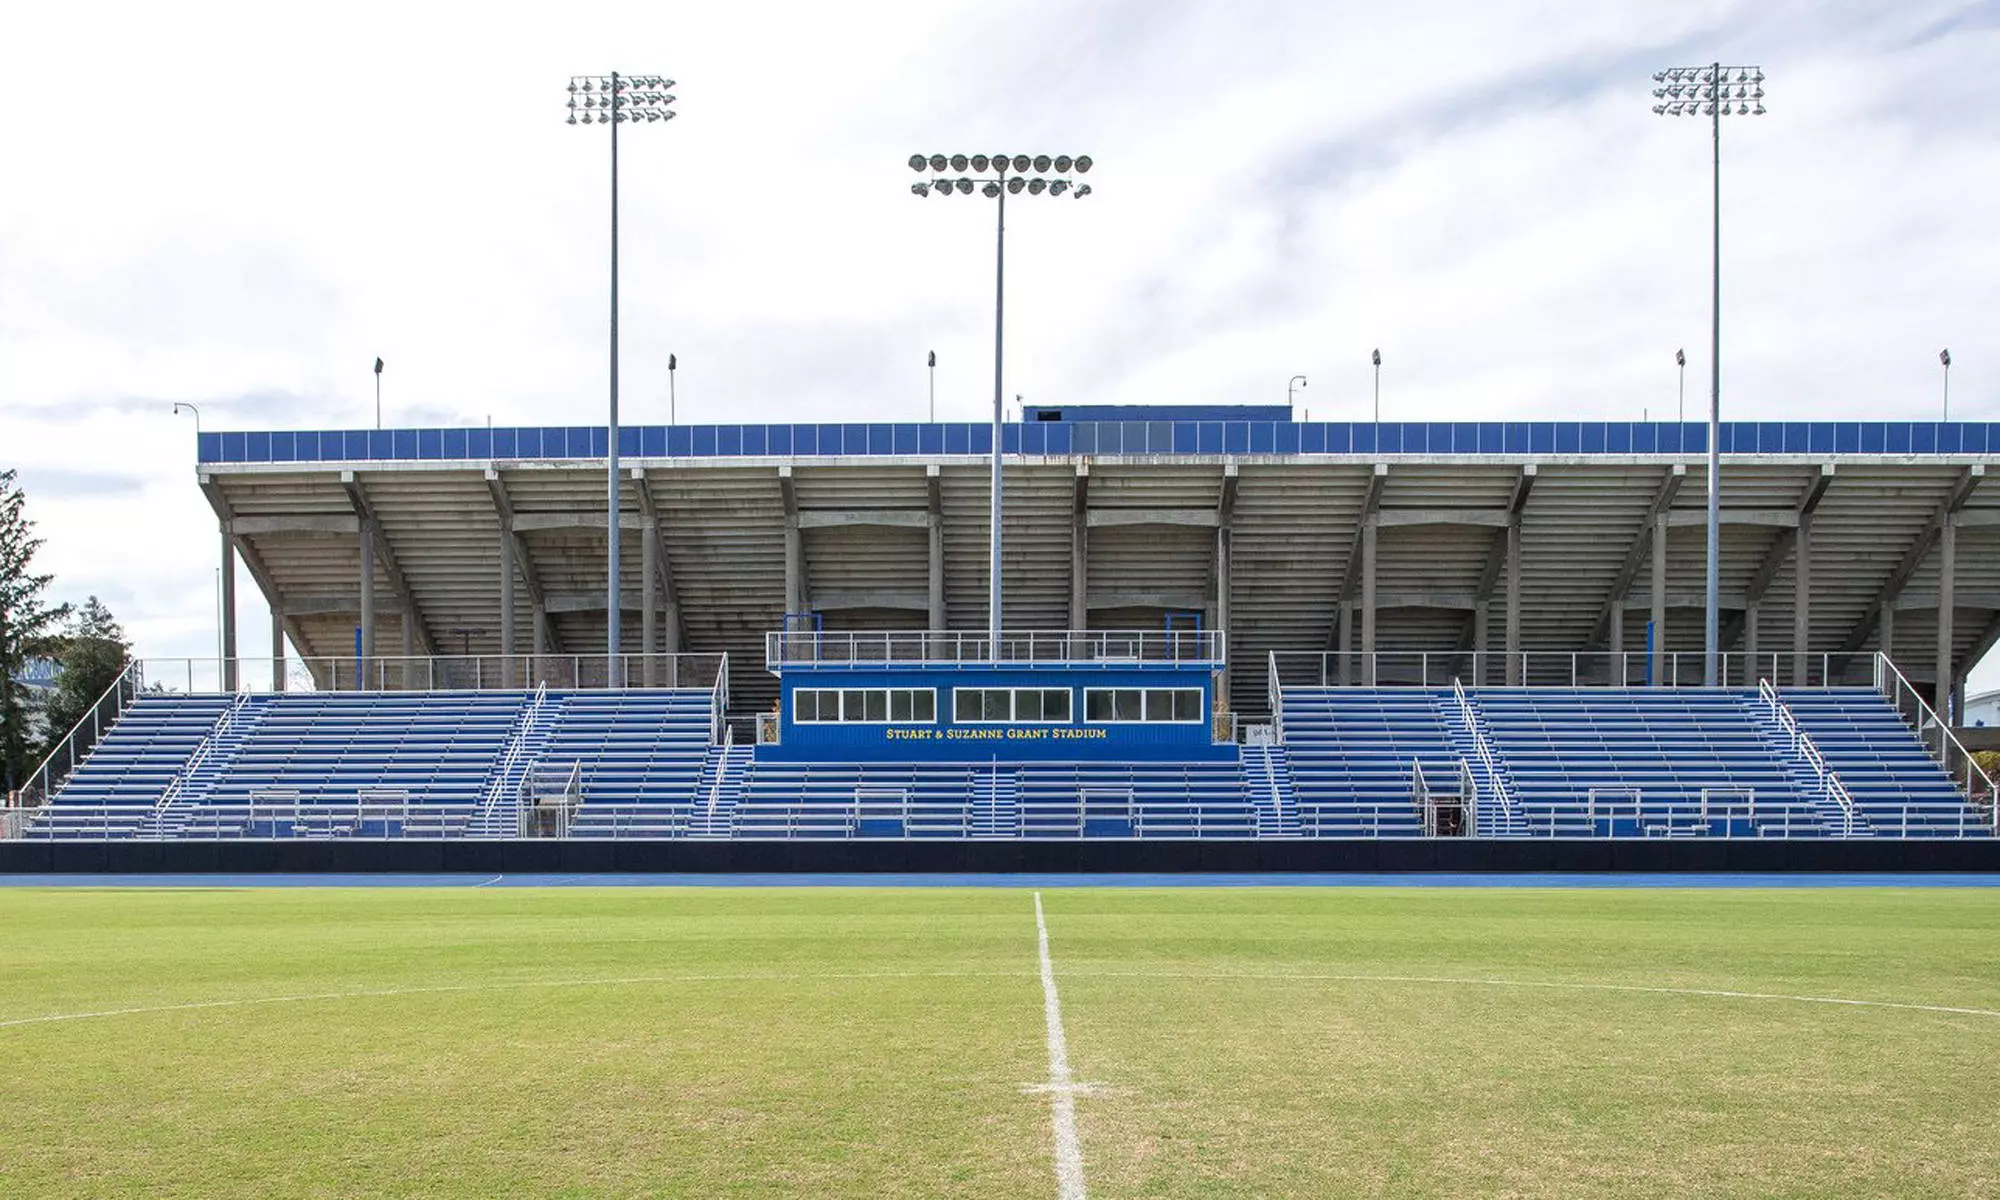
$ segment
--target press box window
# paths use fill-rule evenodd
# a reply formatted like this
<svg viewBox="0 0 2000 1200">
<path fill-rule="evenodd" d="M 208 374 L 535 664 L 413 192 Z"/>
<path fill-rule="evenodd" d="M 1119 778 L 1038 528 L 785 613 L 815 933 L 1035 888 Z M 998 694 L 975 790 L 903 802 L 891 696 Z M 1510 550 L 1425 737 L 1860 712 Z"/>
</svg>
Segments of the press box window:
<svg viewBox="0 0 2000 1200">
<path fill-rule="evenodd" d="M 1086 721 L 1096 723 L 1141 722 L 1148 723 L 1197 722 L 1201 720 L 1202 690 L 1197 688 L 1151 689 L 1124 688 L 1086 689 Z"/>
<path fill-rule="evenodd" d="M 954 692 L 954 720 L 958 722 L 1005 722 L 1013 719 L 1012 702 L 1013 692 L 1007 689 L 958 688 Z"/>
<path fill-rule="evenodd" d="M 1069 689 L 1021 689 L 1014 692 L 1015 718 L 1022 722 L 1067 723 L 1071 720 L 1071 693 Z"/>
<path fill-rule="evenodd" d="M 800 689 L 794 692 L 794 720 L 803 723 L 851 723 L 934 722 L 936 717 L 935 691 L 928 689 Z"/>
</svg>

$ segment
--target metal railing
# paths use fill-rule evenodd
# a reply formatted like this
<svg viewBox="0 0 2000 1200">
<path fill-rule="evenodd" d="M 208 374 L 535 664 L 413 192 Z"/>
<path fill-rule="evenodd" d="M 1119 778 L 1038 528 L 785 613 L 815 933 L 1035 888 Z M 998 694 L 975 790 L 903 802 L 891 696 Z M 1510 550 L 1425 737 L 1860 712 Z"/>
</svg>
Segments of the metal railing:
<svg viewBox="0 0 2000 1200">
<path fill-rule="evenodd" d="M 1456 678 L 1473 687 L 1529 686 L 1637 688 L 1654 685 L 1678 688 L 1703 687 L 1703 656 L 1700 651 L 1664 653 L 1656 673 L 1646 652 L 1566 651 L 1483 652 L 1466 650 L 1415 650 L 1366 653 L 1327 651 L 1272 652 L 1269 669 L 1288 686 L 1446 687 Z M 1867 686 L 1871 678 L 1857 655 L 1768 653 L 1721 655 L 1721 686 L 1749 689 L 1761 678 L 1793 680 L 1788 686 Z"/>
<path fill-rule="evenodd" d="M 126 709 L 146 688 L 144 663 L 134 660 L 126 667 L 28 777 L 12 800 L 18 807 L 34 807 L 46 803 L 85 760 Z"/>
<path fill-rule="evenodd" d="M 1283 722 L 1283 690 L 1281 676 L 1278 668 L 1276 652 L 1272 651 L 1269 655 L 1267 678 L 1267 703 L 1275 740 L 1282 745 L 1284 739 Z"/>
<path fill-rule="evenodd" d="M 943 664 L 980 664 L 1094 666 L 1112 668 L 1137 665 L 1222 666 L 1225 649 L 1225 634 L 1216 630 L 1150 631 L 1002 631 L 997 641 L 984 632 L 918 631 L 867 632 L 798 630 L 765 634 L 766 669 L 776 672 L 787 666 L 913 666 Z"/>
<path fill-rule="evenodd" d="M 727 734 L 727 711 L 730 697 L 727 654 L 723 653 L 717 663 L 714 684 L 711 690 L 711 716 L 710 745 L 723 743 Z"/>
<path fill-rule="evenodd" d="M 157 801 L 157 807 L 163 811 L 183 798 L 191 778 L 213 753 L 217 744 L 234 726 L 250 699 L 250 693 L 240 693 L 222 713 L 210 731 L 202 740 L 180 770 L 171 780 Z"/>
<path fill-rule="evenodd" d="M 1454 677 L 1451 682 L 1454 701 L 1472 739 L 1476 756 L 1485 770 L 1492 799 L 1493 818 L 1496 830 L 1511 824 L 1517 815 L 1517 806 L 1505 783 L 1495 749 L 1484 731 L 1480 716 L 1460 680 Z M 1473 808 L 1476 817 L 1478 807 L 1475 785 Z"/>
<path fill-rule="evenodd" d="M 233 659 L 235 687 L 225 687 L 224 660 L 209 658 L 149 658 L 136 663 L 148 689 L 190 694 L 361 691 L 410 692 L 500 690 L 531 690 L 542 684 L 557 690 L 595 690 L 619 687 L 710 688 L 718 681 L 725 655 L 716 652 L 648 655 L 631 654 L 612 659 L 600 654 L 455 655 L 357 658 L 352 656 Z"/>
<path fill-rule="evenodd" d="M 1873 685 L 1912 727 L 1927 750 L 1940 764 L 1971 805 L 1980 810 L 1996 834 L 2000 834 L 2000 797 L 1996 797 L 1995 781 L 1978 763 L 1946 723 L 1886 655 L 1876 652 L 1873 664 Z"/>
<path fill-rule="evenodd" d="M 1845 786 L 1827 764 L 1822 754 L 1768 680 L 1759 680 L 1758 695 L 1789 740 L 1788 751 L 1803 761 L 1813 771 L 1822 796 L 1841 813 L 1841 836 L 1854 836 L 1856 816 L 1854 801 Z"/>
</svg>

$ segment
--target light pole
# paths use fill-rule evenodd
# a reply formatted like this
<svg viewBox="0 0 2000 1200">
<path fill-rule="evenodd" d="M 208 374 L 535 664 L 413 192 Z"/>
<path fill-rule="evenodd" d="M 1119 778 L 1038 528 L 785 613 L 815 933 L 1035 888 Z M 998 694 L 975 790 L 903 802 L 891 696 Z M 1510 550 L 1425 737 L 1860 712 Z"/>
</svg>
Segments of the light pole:
<svg viewBox="0 0 2000 1200">
<path fill-rule="evenodd" d="M 616 687 L 623 682 L 618 666 L 620 651 L 620 539 L 621 480 L 619 475 L 618 228 L 618 126 L 625 123 L 648 123 L 670 120 L 676 115 L 669 107 L 676 99 L 667 91 L 675 82 L 657 75 L 622 76 L 615 72 L 608 75 L 572 76 L 568 88 L 568 124 L 603 124 L 610 127 L 610 272 L 608 456 L 607 473 L 607 682 Z"/>
<path fill-rule="evenodd" d="M 1720 125 L 1722 115 L 1764 115 L 1764 73 L 1756 66 L 1725 66 L 1718 62 L 1708 66 L 1676 68 L 1654 73 L 1656 115 L 1711 116 L 1713 140 L 1712 211 L 1712 315 L 1711 396 L 1708 439 L 1705 606 L 1704 619 L 1704 686 L 1715 687 L 1719 682 L 1719 422 L 1720 362 Z"/>
<path fill-rule="evenodd" d="M 676 383 L 677 365 L 677 355 L 670 352 L 668 367 L 669 371 L 670 393 L 669 425 L 677 424 L 677 387 Z"/>
<path fill-rule="evenodd" d="M 1941 419 L 1948 422 L 1949 418 L 1949 371 L 1951 364 L 1950 350 L 1947 348 L 1940 351 L 1939 358 L 1943 371 L 1943 407 Z"/>
<path fill-rule="evenodd" d="M 989 550 L 989 650 L 996 658 L 999 654 L 1001 625 L 1001 548 L 1004 285 L 1005 198 L 1010 194 L 1061 196 L 1068 193 L 1079 199 L 1092 193 L 1091 187 L 1066 178 L 1071 172 L 1088 173 L 1094 162 L 1089 156 L 971 155 L 917 154 L 907 160 L 911 169 L 920 173 L 929 170 L 939 177 L 911 184 L 913 195 L 970 195 L 977 187 L 985 197 L 997 200 L 995 338 Z M 956 178 L 945 177 L 946 171 L 956 173 Z"/>
<path fill-rule="evenodd" d="M 382 427 L 381 404 L 381 379 L 384 367 L 383 359 L 378 356 L 374 359 L 373 370 L 375 381 L 375 428 L 379 431 Z"/>
<path fill-rule="evenodd" d="M 1287 398 L 1288 414 L 1292 411 L 1294 386 L 1301 388 L 1307 386 L 1307 377 L 1303 375 L 1295 375 L 1288 381 Z"/>
<path fill-rule="evenodd" d="M 928 353 L 929 399 L 929 423 L 935 423 L 935 371 L 937 363 L 937 357 L 935 351 L 931 349 Z"/>
<path fill-rule="evenodd" d="M 1684 349 L 1677 349 L 1675 357 L 1678 370 L 1678 388 L 1677 423 L 1685 423 L 1685 372 L 1686 360 Z"/>
<path fill-rule="evenodd" d="M 1380 419 L 1380 376 L 1382 361 L 1381 353 L 1378 347 L 1372 351 L 1372 361 L 1374 373 L 1374 422 L 1379 425 Z"/>
</svg>

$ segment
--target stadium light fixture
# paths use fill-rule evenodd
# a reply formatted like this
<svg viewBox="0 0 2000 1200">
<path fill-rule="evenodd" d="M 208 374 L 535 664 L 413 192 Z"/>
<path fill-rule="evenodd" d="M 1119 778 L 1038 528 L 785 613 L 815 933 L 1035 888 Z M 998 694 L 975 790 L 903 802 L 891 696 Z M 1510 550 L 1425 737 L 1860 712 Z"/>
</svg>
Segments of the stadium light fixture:
<svg viewBox="0 0 2000 1200">
<path fill-rule="evenodd" d="M 618 214 L 618 128 L 620 124 L 672 120 L 675 82 L 660 75 L 624 75 L 614 72 L 608 75 L 572 76 L 568 86 L 568 125 L 610 125 L 611 206 L 610 211 L 609 409 L 607 447 L 607 683 L 622 687 L 623 673 L 620 667 L 620 514 L 622 489 L 619 469 Z"/>
<path fill-rule="evenodd" d="M 1704 602 L 1704 685 L 1712 688 L 1720 683 L 1719 628 L 1719 420 L 1720 364 L 1720 137 L 1722 116 L 1764 115 L 1764 72 L 1757 66 L 1715 64 L 1672 68 L 1654 73 L 1654 113 L 1669 116 L 1709 116 L 1712 125 L 1713 147 L 1712 197 L 1711 392 L 1708 440 L 1705 591 Z"/>
<path fill-rule="evenodd" d="M 971 195 L 976 188 L 987 198 L 996 200 L 996 270 L 994 375 L 990 498 L 988 630 L 991 654 L 999 655 L 1002 610 L 1001 555 L 1003 392 L 1005 199 L 1010 195 L 1069 196 L 1079 199 L 1090 194 L 1091 188 L 1066 178 L 1072 170 L 1085 173 L 1094 165 L 1088 156 L 923 154 L 911 154 L 907 164 L 920 174 L 926 170 L 941 177 L 912 184 L 911 192 L 916 196 L 960 194 Z M 942 178 L 947 169 L 958 177 Z"/>
<path fill-rule="evenodd" d="M 1380 383 L 1382 360 L 1380 348 L 1374 348 L 1371 355 L 1374 378 L 1373 421 L 1379 426 L 1380 420 Z"/>
<path fill-rule="evenodd" d="M 1940 350 L 1939 358 L 1943 371 L 1943 406 L 1941 420 L 1949 421 L 1949 370 L 1952 362 L 1949 348 Z"/>
<path fill-rule="evenodd" d="M 1307 377 L 1301 374 L 1293 376 L 1288 381 L 1287 398 L 1288 412 L 1292 410 L 1293 403 L 1293 394 L 1296 388 L 1304 388 L 1307 384 Z"/>
</svg>

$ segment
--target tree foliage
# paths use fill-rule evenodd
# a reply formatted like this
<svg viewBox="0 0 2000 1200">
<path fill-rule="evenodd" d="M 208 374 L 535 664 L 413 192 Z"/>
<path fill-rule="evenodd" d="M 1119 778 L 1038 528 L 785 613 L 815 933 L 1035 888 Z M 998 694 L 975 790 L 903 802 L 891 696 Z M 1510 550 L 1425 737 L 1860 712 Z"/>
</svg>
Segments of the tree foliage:
<svg viewBox="0 0 2000 1200">
<path fill-rule="evenodd" d="M 73 727 L 89 715 L 92 708 L 123 672 L 129 662 L 130 645 L 122 629 L 108 610 L 94 594 L 73 614 L 55 653 L 61 670 L 47 710 L 48 745 L 52 750 Z"/>
<path fill-rule="evenodd" d="M 69 606 L 49 604 L 44 597 L 52 575 L 33 573 L 32 559 L 43 544 L 25 510 L 25 495 L 15 484 L 15 470 L 0 471 L 0 782 L 8 792 L 18 787 L 35 765 L 30 760 L 39 748 L 29 729 L 31 714 L 27 698 L 12 682 L 29 658 L 52 655 L 59 647 L 60 624 L 69 616 Z"/>
</svg>

